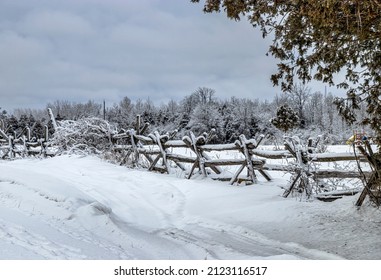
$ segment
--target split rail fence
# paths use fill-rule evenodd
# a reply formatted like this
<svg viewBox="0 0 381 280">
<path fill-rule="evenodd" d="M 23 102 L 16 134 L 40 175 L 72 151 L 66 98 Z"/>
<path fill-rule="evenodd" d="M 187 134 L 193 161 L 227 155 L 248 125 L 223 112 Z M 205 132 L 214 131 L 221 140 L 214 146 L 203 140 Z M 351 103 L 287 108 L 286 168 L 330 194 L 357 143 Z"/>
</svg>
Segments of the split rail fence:
<svg viewBox="0 0 381 280">
<path fill-rule="evenodd" d="M 49 135 L 48 128 L 49 127 L 45 126 L 44 131 L 44 137 L 40 139 L 36 139 L 31 137 L 31 133 L 30 128 L 25 128 L 26 134 L 18 137 L 14 134 L 15 135 L 8 135 L 0 128 L 0 153 L 2 159 L 8 158 L 9 159 L 13 159 L 17 157 L 17 156 L 22 157 L 35 155 L 48 156 L 55 156 L 54 149 L 49 149 Z"/>
<path fill-rule="evenodd" d="M 285 188 L 284 197 L 288 196 L 295 191 L 302 192 L 309 196 L 316 194 L 312 182 L 318 184 L 319 180 L 327 178 L 358 178 L 362 180 L 365 186 L 356 204 L 359 207 L 367 196 L 379 206 L 381 202 L 380 175 L 380 161 L 375 161 L 372 149 L 368 142 L 365 147 L 359 147 L 361 154 L 345 153 L 316 153 L 316 143 L 310 139 L 306 145 L 302 145 L 298 139 L 289 137 L 285 139 L 285 149 L 276 151 L 258 148 L 265 136 L 261 135 L 256 139 L 247 139 L 244 135 L 240 135 L 238 140 L 229 144 L 209 144 L 213 136 L 213 132 L 197 136 L 191 132 L 180 140 L 174 140 L 175 132 L 162 135 L 156 131 L 145 136 L 149 123 L 142 124 L 140 116 L 137 116 L 135 128 L 112 136 L 115 143 L 112 149 L 123 157 L 122 163 L 139 166 L 143 160 L 148 163 L 148 170 L 166 173 L 171 173 L 171 162 L 185 172 L 186 178 L 190 179 L 197 174 L 217 180 L 227 181 L 231 184 L 240 183 L 252 184 L 258 182 L 257 173 L 268 181 L 272 180 L 270 171 L 282 171 L 292 173 L 290 185 Z M 54 155 L 53 149 L 49 150 L 48 130 L 46 126 L 45 138 L 37 141 L 32 141 L 28 129 L 26 135 L 18 138 L 4 134 L 4 130 L 0 130 L 1 143 L 0 148 L 4 158 L 14 158 L 16 154 L 23 156 L 37 154 L 45 156 Z M 322 162 L 359 161 L 366 161 L 371 165 L 371 170 L 367 172 L 339 170 L 329 169 L 318 169 L 314 167 L 314 163 Z M 228 151 L 237 151 L 240 157 L 224 159 L 213 157 L 209 153 L 227 152 Z M 272 164 L 266 163 L 266 159 L 287 159 L 288 164 Z M 227 175 L 222 169 L 227 166 L 237 166 L 234 174 Z M 188 156 L 183 153 L 174 153 L 179 148 L 185 148 L 192 151 L 192 156 Z M 128 140 L 128 145 L 117 145 L 120 139 Z M 54 126 L 57 130 L 57 125 L 50 111 Z M 348 193 L 353 194 L 353 189 Z"/>
</svg>

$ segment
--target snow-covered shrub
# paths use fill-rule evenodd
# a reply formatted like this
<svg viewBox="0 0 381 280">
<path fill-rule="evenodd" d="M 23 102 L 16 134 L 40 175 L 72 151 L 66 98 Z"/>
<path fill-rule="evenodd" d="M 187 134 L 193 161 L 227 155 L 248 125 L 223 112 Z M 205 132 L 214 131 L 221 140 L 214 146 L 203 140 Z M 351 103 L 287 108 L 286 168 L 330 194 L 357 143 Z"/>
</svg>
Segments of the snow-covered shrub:
<svg viewBox="0 0 381 280">
<path fill-rule="evenodd" d="M 117 131 L 115 126 L 104 120 L 99 118 L 84 118 L 76 121 L 70 120 L 65 120 L 60 122 L 51 140 L 52 145 L 60 146 L 61 152 L 76 153 L 74 152 L 91 153 L 96 153 L 98 154 L 110 149 L 112 145 L 112 135 L 116 133 Z"/>
</svg>

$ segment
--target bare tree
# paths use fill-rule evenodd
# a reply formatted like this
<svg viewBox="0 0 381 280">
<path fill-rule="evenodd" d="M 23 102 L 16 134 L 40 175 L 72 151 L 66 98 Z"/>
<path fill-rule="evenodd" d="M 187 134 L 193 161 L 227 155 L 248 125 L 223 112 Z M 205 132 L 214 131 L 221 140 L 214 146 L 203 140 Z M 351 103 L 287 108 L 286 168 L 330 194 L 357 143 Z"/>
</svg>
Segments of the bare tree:
<svg viewBox="0 0 381 280">
<path fill-rule="evenodd" d="M 290 104 L 289 105 L 295 109 L 298 115 L 299 119 L 299 124 L 301 128 L 304 128 L 306 124 L 305 107 L 305 106 L 311 95 L 311 89 L 307 86 L 304 84 L 299 83 L 299 84 L 293 86 L 291 92 L 287 95 L 289 95 Z"/>
<path fill-rule="evenodd" d="M 196 97 L 197 100 L 198 98 L 198 103 L 205 104 L 212 103 L 212 101 L 214 101 L 215 90 L 210 88 L 204 87 L 199 87 L 197 90 L 192 93 L 192 95 Z"/>
</svg>

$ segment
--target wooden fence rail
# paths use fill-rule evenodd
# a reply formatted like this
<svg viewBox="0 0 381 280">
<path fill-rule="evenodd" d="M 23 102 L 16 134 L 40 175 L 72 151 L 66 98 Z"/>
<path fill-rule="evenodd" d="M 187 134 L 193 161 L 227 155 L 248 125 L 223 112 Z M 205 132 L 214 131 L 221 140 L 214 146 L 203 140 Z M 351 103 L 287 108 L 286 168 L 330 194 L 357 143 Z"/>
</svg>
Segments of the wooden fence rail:
<svg viewBox="0 0 381 280">
<path fill-rule="evenodd" d="M 30 129 L 26 127 L 26 135 L 22 135 L 18 137 L 15 135 L 8 135 L 0 128 L 0 135 L 3 139 L 0 139 L 0 149 L 3 159 L 7 158 L 14 159 L 17 155 L 21 157 L 33 155 L 52 156 L 55 154 L 48 150 L 49 142 L 49 137 L 48 128 L 49 127 L 45 126 L 44 134 L 44 138 L 38 139 L 31 139 Z"/>
<path fill-rule="evenodd" d="M 316 169 L 311 167 L 312 164 L 318 162 L 330 162 L 364 160 L 363 155 L 355 155 L 352 153 L 315 153 L 313 147 L 309 146 L 303 149 L 300 145 L 296 145 L 291 138 L 285 140 L 285 150 L 278 151 L 264 150 L 258 147 L 264 137 L 262 135 L 257 139 L 248 139 L 242 134 L 238 140 L 233 143 L 225 144 L 208 144 L 206 140 L 208 135 L 199 136 L 197 137 L 190 131 L 190 136 L 186 136 L 181 140 L 171 140 L 168 135 L 159 135 L 157 131 L 147 136 L 130 134 L 133 145 L 115 146 L 115 150 L 129 150 L 128 155 L 139 154 L 143 155 L 150 163 L 149 170 L 155 170 L 169 173 L 168 160 L 173 162 L 183 170 L 186 171 L 183 163 L 191 164 L 190 171 L 187 176 L 188 179 L 194 175 L 196 170 L 205 177 L 210 177 L 218 180 L 229 181 L 231 185 L 237 182 L 255 183 L 257 180 L 256 171 L 260 174 L 267 180 L 272 180 L 268 171 L 282 171 L 296 174 L 294 180 L 284 194 L 286 198 L 293 190 L 297 186 L 306 183 L 302 181 L 307 177 L 316 181 L 328 178 L 362 178 L 363 174 L 369 176 L 369 172 L 363 173 L 343 170 L 321 169 Z M 241 159 L 211 159 L 207 152 L 221 152 L 224 151 L 238 151 L 241 155 Z M 220 166 L 238 166 L 236 173 L 230 178 L 223 175 Z M 272 164 L 266 163 L 266 159 L 292 159 L 295 163 L 286 165 L 278 164 Z M 194 156 L 187 156 L 170 152 L 174 148 L 185 148 L 189 149 L 193 152 Z M 248 174 L 244 177 L 240 176 L 245 168 Z M 134 161 L 139 157 L 134 157 L 129 160 Z M 206 168 L 212 169 L 207 172 Z M 135 166 L 139 162 L 134 162 Z"/>
<path fill-rule="evenodd" d="M 301 189 L 308 195 L 312 194 L 310 180 L 316 181 L 327 178 L 357 178 L 374 180 L 380 176 L 371 172 L 356 172 L 343 170 L 317 169 L 312 164 L 319 162 L 329 162 L 365 160 L 370 161 L 363 152 L 358 155 L 350 153 L 316 153 L 312 141 L 308 141 L 308 145 L 301 145 L 300 141 L 289 137 L 285 138 L 285 149 L 276 151 L 260 149 L 259 146 L 265 137 L 261 135 L 255 139 L 247 139 L 244 135 L 240 135 L 238 140 L 233 143 L 225 144 L 210 144 L 209 142 L 213 137 L 213 132 L 197 136 L 191 132 L 180 140 L 173 139 L 177 132 L 168 133 L 163 135 L 156 131 L 147 135 L 142 135 L 147 131 L 148 123 L 143 123 L 138 115 L 135 128 L 111 136 L 113 144 L 112 148 L 114 152 L 122 154 L 124 158 L 122 162 L 134 166 L 139 166 L 144 158 L 148 165 L 148 170 L 169 173 L 171 169 L 170 161 L 186 173 L 186 178 L 190 179 L 197 174 L 217 180 L 227 181 L 231 184 L 244 182 L 250 184 L 258 182 L 257 173 L 261 175 L 268 181 L 272 179 L 269 172 L 274 171 L 281 171 L 293 174 L 291 182 L 282 196 L 286 197 L 296 189 Z M 27 134 L 18 138 L 7 134 L 0 128 L 0 150 L 4 158 L 14 159 L 16 155 L 25 156 L 38 154 L 45 156 L 55 154 L 48 151 L 49 142 L 47 126 L 45 126 L 45 138 L 33 142 L 30 137 L 30 130 L 26 130 Z M 223 159 L 213 157 L 210 153 L 226 152 L 235 150 L 240 157 Z M 227 175 L 222 171 L 224 166 L 237 166 L 234 174 Z M 270 159 L 287 159 L 288 164 L 276 164 L 266 163 Z M 192 152 L 191 157 L 175 150 L 180 148 L 184 148 Z M 129 145 L 121 145 L 117 144 L 120 139 L 128 139 Z M 53 114 L 49 111 L 55 130 L 60 125 L 55 122 Z M 368 194 L 372 196 L 374 192 L 364 191 L 361 200 Z M 373 166 L 378 166 L 379 162 Z"/>
<path fill-rule="evenodd" d="M 222 180 L 229 180 L 231 184 L 244 181 L 248 183 L 253 183 L 257 181 L 255 170 L 263 175 L 267 180 L 271 180 L 271 176 L 262 168 L 266 162 L 262 159 L 254 158 L 251 151 L 256 148 L 263 139 L 261 135 L 258 140 L 251 139 L 247 140 L 245 136 L 241 134 L 240 139 L 231 144 L 207 144 L 208 138 L 212 137 L 208 134 L 196 137 L 191 131 L 189 135 L 184 137 L 181 140 L 171 140 L 171 135 L 161 135 L 156 131 L 147 136 L 139 135 L 133 133 L 129 133 L 131 145 L 115 145 L 114 149 L 118 151 L 127 151 L 127 157 L 133 165 L 137 165 L 141 154 L 148 160 L 149 164 L 148 170 L 152 171 L 155 170 L 168 173 L 170 168 L 168 162 L 169 160 L 173 162 L 183 170 L 188 171 L 184 164 L 191 164 L 190 170 L 187 176 L 188 179 L 198 173 L 205 177 L 210 176 L 212 171 L 215 175 L 219 175 L 223 173 L 222 166 L 238 166 L 238 169 L 231 178 L 216 176 L 211 176 L 213 179 Z M 242 157 L 238 159 L 213 159 L 207 152 L 233 151 L 232 150 L 240 151 Z M 185 148 L 192 151 L 193 156 L 186 156 L 182 154 L 170 152 L 175 148 Z M 239 177 L 245 168 L 247 171 L 247 176 Z"/>
</svg>

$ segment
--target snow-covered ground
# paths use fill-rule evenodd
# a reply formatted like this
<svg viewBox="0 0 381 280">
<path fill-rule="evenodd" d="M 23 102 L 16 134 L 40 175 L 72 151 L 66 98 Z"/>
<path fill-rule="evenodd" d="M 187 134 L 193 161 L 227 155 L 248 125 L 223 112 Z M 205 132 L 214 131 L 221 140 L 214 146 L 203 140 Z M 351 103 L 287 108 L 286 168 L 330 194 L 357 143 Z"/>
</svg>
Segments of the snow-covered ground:
<svg viewBox="0 0 381 280">
<path fill-rule="evenodd" d="M 270 183 L 260 177 L 259 184 L 247 186 L 231 186 L 227 183 L 199 178 L 187 180 L 179 173 L 165 175 L 113 165 L 92 156 L 60 156 L 47 159 L 26 159 L 0 162 L 0 259 L 316 259 L 381 259 L 381 210 L 368 205 L 358 209 L 354 206 L 357 196 L 346 197 L 329 203 L 316 200 L 306 201 L 299 198 L 283 198 L 281 187 L 287 184 L 288 176 L 280 172 L 271 172 L 273 179 Z"/>
</svg>

